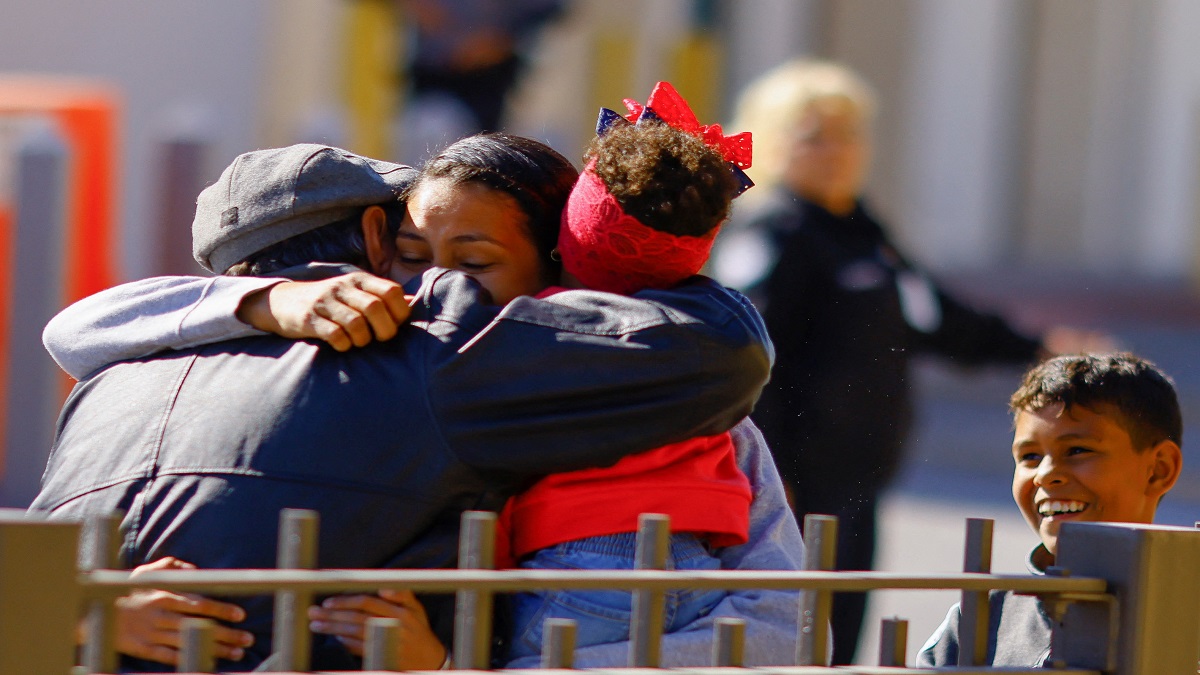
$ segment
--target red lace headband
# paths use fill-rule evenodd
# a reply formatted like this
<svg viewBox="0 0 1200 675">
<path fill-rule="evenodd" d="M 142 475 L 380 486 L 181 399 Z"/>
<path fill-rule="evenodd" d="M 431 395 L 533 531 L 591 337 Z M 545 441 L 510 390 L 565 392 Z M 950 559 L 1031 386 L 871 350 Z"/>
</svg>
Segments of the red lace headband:
<svg viewBox="0 0 1200 675">
<path fill-rule="evenodd" d="M 626 213 L 593 170 L 594 160 L 580 176 L 570 195 L 560 229 L 558 248 L 565 269 L 590 289 L 626 294 L 649 288 L 670 287 L 699 272 L 708 259 L 718 228 L 702 236 L 675 235 L 649 227 Z M 602 107 L 597 124 L 597 135 L 604 135 L 615 125 L 639 123 L 645 121 L 661 122 L 698 137 L 721 154 L 740 183 L 739 195 L 754 184 L 742 170 L 751 166 L 751 133 L 745 132 L 725 137 L 719 125 L 701 125 L 687 103 L 668 82 L 658 82 L 644 106 L 631 99 L 623 100 L 630 113 L 625 117 Z"/>
<path fill-rule="evenodd" d="M 565 269 L 590 289 L 626 294 L 649 288 L 668 288 L 699 272 L 709 256 L 718 228 L 700 237 L 670 234 L 647 226 L 626 213 L 589 166 L 580 176 L 570 195 L 559 234 L 558 247 Z"/>
</svg>

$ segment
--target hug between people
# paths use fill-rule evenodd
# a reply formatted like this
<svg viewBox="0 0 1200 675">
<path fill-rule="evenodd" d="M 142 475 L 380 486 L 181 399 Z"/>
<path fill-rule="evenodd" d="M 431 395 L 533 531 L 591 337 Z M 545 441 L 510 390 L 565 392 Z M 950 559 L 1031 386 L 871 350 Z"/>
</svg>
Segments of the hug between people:
<svg viewBox="0 0 1200 675">
<path fill-rule="evenodd" d="M 199 197 L 192 235 L 196 260 L 217 276 L 146 279 L 110 289 L 64 309 L 45 329 L 45 345 L 63 369 L 80 380 L 65 406 L 36 508 L 70 520 L 124 511 L 123 560 L 136 570 L 273 567 L 279 509 L 308 507 L 321 513 L 321 568 L 449 567 L 455 564 L 459 514 L 474 508 L 500 513 L 500 564 L 534 569 L 632 569 L 637 516 L 648 511 L 671 516 L 670 569 L 798 570 L 804 546 L 774 461 L 749 415 L 768 377 L 774 353 L 762 319 L 746 298 L 699 275 L 734 198 L 749 188 L 750 138 L 701 124 L 671 85 L 660 82 L 644 105 L 627 99 L 628 115 L 603 110 L 581 174 L 556 151 L 532 139 L 492 132 L 460 139 L 429 160 L 420 171 L 326 146 L 305 144 L 242 154 Z M 1044 542 L 1029 558 L 1035 574 L 1053 563 L 1058 526 L 1068 520 L 1152 521 L 1158 500 L 1174 484 L 1181 466 L 1179 409 L 1170 380 L 1151 364 L 1128 354 L 1060 356 L 1032 369 L 1011 402 L 1015 420 L 1013 499 Z M 144 590 L 118 600 L 118 643 L 125 671 L 155 671 L 179 659 L 181 619 L 196 616 L 218 619 L 217 648 L 223 670 L 271 669 L 271 599 L 214 598 Z M 367 620 L 386 616 L 402 621 L 400 664 L 407 669 L 449 668 L 452 606 L 448 598 L 384 589 L 378 593 L 328 596 L 309 610 L 314 669 L 360 668 Z M 663 666 L 707 665 L 715 620 L 733 616 L 747 621 L 747 665 L 791 665 L 798 633 L 798 593 L 779 591 L 680 591 L 668 595 Z M 623 666 L 628 658 L 631 593 L 613 590 L 516 593 L 499 607 L 497 666 L 537 667 L 545 618 L 572 618 L 579 624 L 577 667 Z M 993 593 L 989 663 L 1032 666 L 1050 662 L 1050 620 L 1034 598 Z M 918 657 L 919 665 L 953 665 L 957 659 L 957 606 Z"/>
</svg>

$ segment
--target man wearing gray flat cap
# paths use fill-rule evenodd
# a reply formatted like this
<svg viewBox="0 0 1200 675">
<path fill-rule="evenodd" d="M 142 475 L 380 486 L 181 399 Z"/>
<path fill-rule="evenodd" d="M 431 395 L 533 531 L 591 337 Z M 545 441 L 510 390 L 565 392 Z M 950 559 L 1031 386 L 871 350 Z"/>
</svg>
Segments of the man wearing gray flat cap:
<svg viewBox="0 0 1200 675">
<path fill-rule="evenodd" d="M 458 516 L 464 509 L 496 509 L 506 497 L 546 473 L 610 464 L 626 454 L 667 442 L 728 430 L 749 412 L 770 369 L 770 347 L 757 314 L 742 297 L 704 280 L 645 299 L 567 293 L 549 302 L 523 297 L 503 308 L 488 305 L 479 284 L 458 272 L 434 268 L 412 283 L 411 316 L 394 337 L 349 352 L 246 330 L 245 337 L 123 361 L 84 375 L 64 407 L 42 488 L 32 507 L 58 518 L 82 518 L 124 510 L 123 562 L 136 566 L 170 556 L 206 568 L 274 567 L 278 516 L 282 508 L 315 509 L 321 518 L 318 566 L 327 568 L 442 567 L 455 561 Z M 213 272 L 262 275 L 303 263 L 349 263 L 378 273 L 390 267 L 388 245 L 403 209 L 396 199 L 415 171 L 326 146 L 303 145 L 248 153 L 237 158 L 199 198 L 193 231 L 195 258 Z M 271 599 L 238 599 L 255 640 L 238 663 L 221 662 L 222 670 L 254 669 L 271 653 Z M 316 639 L 313 668 L 341 667 L 337 641 Z M 382 302 L 393 318 L 410 311 L 402 293 Z M 120 292 L 106 294 L 102 312 L 112 314 Z M 227 293 L 217 277 L 205 282 L 210 294 Z M 154 664 L 126 661 L 126 669 L 162 669 Z M 262 289 L 280 280 L 259 279 Z"/>
<path fill-rule="evenodd" d="M 398 196 L 416 176 L 416 171 L 409 167 L 367 158 L 336 148 L 312 144 L 297 144 L 289 147 L 245 153 L 224 170 L 217 182 L 201 192 L 193 225 L 193 250 L 196 261 L 211 272 L 225 273 L 235 264 L 272 245 L 334 223 L 348 223 L 350 231 L 368 206 L 399 207 Z"/>
</svg>

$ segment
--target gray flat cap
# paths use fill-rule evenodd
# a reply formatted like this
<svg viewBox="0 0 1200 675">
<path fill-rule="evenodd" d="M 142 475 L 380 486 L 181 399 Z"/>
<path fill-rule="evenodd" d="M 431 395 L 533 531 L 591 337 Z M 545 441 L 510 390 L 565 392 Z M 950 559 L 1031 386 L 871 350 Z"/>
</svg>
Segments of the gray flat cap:
<svg viewBox="0 0 1200 675">
<path fill-rule="evenodd" d="M 396 200 L 418 173 L 410 167 L 362 157 L 339 148 L 315 144 L 300 144 L 287 147 L 254 151 L 240 155 L 223 172 L 217 182 L 200 192 L 192 228 L 194 257 L 200 265 L 218 274 L 260 250 L 294 236 L 355 215 L 364 207 Z"/>
</svg>

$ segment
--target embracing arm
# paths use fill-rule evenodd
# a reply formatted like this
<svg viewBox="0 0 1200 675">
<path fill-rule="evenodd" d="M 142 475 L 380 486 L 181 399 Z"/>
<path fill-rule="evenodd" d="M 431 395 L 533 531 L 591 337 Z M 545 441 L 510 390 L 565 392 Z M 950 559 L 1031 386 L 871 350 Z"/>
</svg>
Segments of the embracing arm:
<svg viewBox="0 0 1200 675">
<path fill-rule="evenodd" d="M 61 368 L 74 378 L 79 379 L 104 366 L 117 361 L 145 356 L 166 349 L 181 349 L 200 344 L 262 333 L 237 319 L 236 310 L 243 296 L 279 283 L 280 279 L 241 277 L 157 277 L 127 283 L 96 293 L 69 306 L 53 318 L 43 330 L 43 344 Z"/>
<path fill-rule="evenodd" d="M 234 277 L 158 277 L 117 286 L 84 299 L 62 311 L 47 325 L 42 339 L 48 351 L 66 372 L 78 379 L 111 362 L 144 356 L 167 349 L 180 349 L 268 332 L 290 338 L 313 338 L 323 340 L 339 351 L 394 337 L 400 324 L 407 319 L 409 308 L 402 286 L 363 271 L 346 272 L 352 266 L 316 264 L 283 271 L 280 278 Z M 286 281 L 299 275 L 312 280 L 303 282 Z"/>
<path fill-rule="evenodd" d="M 794 665 L 798 635 L 799 591 L 739 590 L 728 594 L 709 615 L 696 620 L 679 631 L 662 636 L 662 667 L 710 666 L 715 623 L 718 618 L 742 618 L 746 623 L 745 646 L 746 666 Z M 743 545 L 721 549 L 718 553 L 723 570 L 801 570 L 804 553 L 803 541 L 794 518 L 786 503 L 782 484 L 762 436 L 750 421 L 746 420 L 732 430 L 739 466 L 750 480 L 754 498 L 751 506 L 749 541 Z M 581 648 L 575 651 L 575 666 L 581 668 L 622 667 L 628 665 L 629 643 L 621 642 Z"/>
<path fill-rule="evenodd" d="M 429 357 L 428 397 L 449 448 L 463 461 L 479 470 L 523 478 L 611 463 L 627 454 L 688 438 L 725 432 L 750 412 L 770 371 L 772 349 L 759 315 L 744 297 L 703 278 L 672 290 L 640 293 L 631 297 L 588 291 L 564 291 L 544 300 L 518 297 L 489 322 L 473 323 L 469 313 L 456 314 L 457 301 L 445 294 L 442 304 L 413 310 L 455 326 L 460 335 L 438 340 Z"/>
<path fill-rule="evenodd" d="M 710 666 L 715 623 L 718 618 L 740 618 L 746 622 L 745 649 L 748 666 L 794 665 L 798 635 L 799 591 L 743 589 L 731 592 L 709 614 L 662 638 L 662 667 Z M 722 549 L 717 553 L 723 570 L 800 570 L 805 552 L 801 535 L 785 499 L 783 487 L 761 435 L 748 419 L 732 429 L 739 467 L 749 478 L 755 496 L 751 506 L 749 539 L 746 544 Z M 405 667 L 434 669 L 446 653 L 428 626 L 428 619 L 417 601 L 385 592 L 378 596 L 364 595 L 332 598 L 308 611 L 314 631 L 338 636 L 352 651 L 359 654 L 367 619 L 377 616 L 400 618 L 411 647 L 403 658 L 414 659 Z M 576 668 L 625 667 L 629 661 L 629 641 L 595 645 L 577 649 L 574 655 Z M 535 657 L 507 665 L 511 667 L 533 667 L 539 659 Z"/>
</svg>

